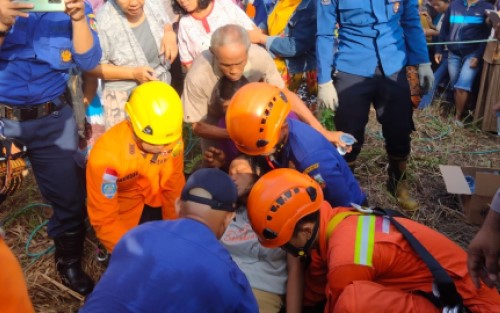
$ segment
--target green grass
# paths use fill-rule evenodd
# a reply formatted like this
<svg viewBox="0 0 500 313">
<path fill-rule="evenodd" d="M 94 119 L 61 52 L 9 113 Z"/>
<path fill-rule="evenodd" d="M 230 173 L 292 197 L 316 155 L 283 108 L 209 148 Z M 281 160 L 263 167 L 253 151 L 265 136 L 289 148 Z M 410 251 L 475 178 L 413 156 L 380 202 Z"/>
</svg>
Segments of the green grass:
<svg viewBox="0 0 500 313">
<path fill-rule="evenodd" d="M 319 113 L 318 114 L 318 118 L 320 122 L 327 130 L 331 131 L 335 131 L 336 129 L 334 122 L 334 119 L 335 113 L 332 109 L 322 107 L 318 109 Z"/>
</svg>

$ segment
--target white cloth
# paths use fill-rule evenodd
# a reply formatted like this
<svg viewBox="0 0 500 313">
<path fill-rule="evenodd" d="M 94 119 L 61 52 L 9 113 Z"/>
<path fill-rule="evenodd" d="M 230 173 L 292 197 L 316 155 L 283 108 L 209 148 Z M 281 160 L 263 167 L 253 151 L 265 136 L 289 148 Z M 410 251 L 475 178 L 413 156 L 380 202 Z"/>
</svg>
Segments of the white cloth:
<svg viewBox="0 0 500 313">
<path fill-rule="evenodd" d="M 250 18 L 246 15 L 244 11 L 230 0 L 215 0 L 211 11 L 207 17 L 203 19 L 197 19 L 190 15 L 185 15 L 180 18 L 178 35 L 180 60 L 184 64 L 189 64 L 203 51 L 209 49 L 211 36 L 215 30 L 222 26 L 229 24 L 236 24 L 241 26 L 248 30 L 253 29 L 254 24 Z"/>
<path fill-rule="evenodd" d="M 138 42 L 123 12 L 114 0 L 108 0 L 96 16 L 99 38 L 102 50 L 101 64 L 112 64 L 118 66 L 150 66 L 143 49 L 147 49 L 147 47 L 141 47 Z M 144 4 L 144 12 L 156 44 L 156 48 L 159 52 L 164 33 L 165 24 L 170 24 L 170 20 L 166 14 L 163 3 L 158 0 L 147 0 Z M 130 91 L 137 85 L 135 81 L 103 81 L 104 88 L 110 88 L 116 90 L 123 90 Z M 157 77 L 166 77 L 168 83 L 170 83 L 170 75 L 164 75 L 169 72 L 170 65 L 167 63 L 154 70 Z"/>
<path fill-rule="evenodd" d="M 249 281 L 252 288 L 280 295 L 284 295 L 286 291 L 286 284 L 288 276 L 286 258 L 286 254 L 281 248 L 271 249 L 263 247 L 258 241 L 257 236 L 251 227 L 247 214 L 246 208 L 239 207 L 235 219 L 229 226 L 220 241 L 229 252 L 236 263 L 246 276 Z"/>
</svg>

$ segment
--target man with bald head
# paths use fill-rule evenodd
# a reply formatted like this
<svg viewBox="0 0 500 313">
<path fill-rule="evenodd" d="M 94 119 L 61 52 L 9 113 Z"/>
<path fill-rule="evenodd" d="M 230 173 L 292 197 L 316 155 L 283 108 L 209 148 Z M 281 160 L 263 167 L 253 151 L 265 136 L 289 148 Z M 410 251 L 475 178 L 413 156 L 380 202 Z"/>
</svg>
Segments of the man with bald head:
<svg viewBox="0 0 500 313">
<path fill-rule="evenodd" d="M 218 241 L 222 236 L 235 215 L 237 196 L 237 188 L 229 176 L 219 169 L 199 169 L 193 173 L 188 180 L 176 205 L 180 219 L 173 221 L 161 221 L 151 222 L 138 226 L 123 236 L 115 248 L 108 268 L 80 312 L 106 313 L 203 312 L 258 312 L 257 304 L 248 281 L 245 276 L 233 261 L 230 255 Z"/>
<path fill-rule="evenodd" d="M 209 50 L 205 51 L 196 58 L 186 76 L 182 97 L 182 102 L 184 106 L 184 122 L 192 124 L 194 133 L 202 138 L 202 149 L 205 150 L 209 146 L 214 144 L 213 139 L 230 139 L 225 128 L 215 126 L 216 122 L 221 118 L 220 111 L 210 107 L 210 101 L 213 90 L 219 79 L 225 76 L 230 80 L 237 81 L 244 75 L 250 82 L 262 81 L 281 88 L 291 103 L 292 109 L 300 119 L 309 124 L 325 136 L 331 142 L 338 143 L 338 133 L 326 131 L 298 96 L 287 89 L 278 71 L 272 58 L 265 49 L 257 45 L 251 44 L 247 31 L 239 25 L 229 24 L 218 28 L 212 36 Z"/>
</svg>

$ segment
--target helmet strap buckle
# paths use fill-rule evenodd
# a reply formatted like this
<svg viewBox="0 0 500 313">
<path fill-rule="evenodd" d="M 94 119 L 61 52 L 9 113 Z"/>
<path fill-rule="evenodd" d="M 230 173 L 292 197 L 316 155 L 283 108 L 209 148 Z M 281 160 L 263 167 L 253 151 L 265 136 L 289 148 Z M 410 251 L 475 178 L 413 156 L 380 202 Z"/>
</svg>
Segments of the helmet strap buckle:
<svg viewBox="0 0 500 313">
<path fill-rule="evenodd" d="M 303 247 L 296 247 L 288 243 L 282 246 L 282 249 L 294 256 L 297 257 L 302 258 L 306 258 L 316 238 L 319 228 L 319 219 L 315 221 L 315 222 L 312 234 L 311 236 Z"/>
</svg>

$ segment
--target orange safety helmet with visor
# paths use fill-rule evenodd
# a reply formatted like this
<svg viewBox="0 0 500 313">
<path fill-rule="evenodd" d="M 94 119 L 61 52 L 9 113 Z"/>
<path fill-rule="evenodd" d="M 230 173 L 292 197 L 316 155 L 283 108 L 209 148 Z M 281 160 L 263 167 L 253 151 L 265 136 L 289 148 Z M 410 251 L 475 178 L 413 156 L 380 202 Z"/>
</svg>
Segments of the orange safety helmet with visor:
<svg viewBox="0 0 500 313">
<path fill-rule="evenodd" d="M 304 247 L 296 247 L 289 244 L 297 224 L 304 217 L 318 211 L 324 199 L 322 189 L 314 179 L 293 169 L 285 168 L 280 168 L 269 172 L 262 176 L 254 185 L 250 192 L 247 203 L 249 219 L 253 229 L 257 235 L 260 243 L 265 247 L 270 248 L 281 247 L 288 252 L 296 256 L 305 256 L 312 244 L 316 236 L 319 226 L 319 221 L 315 223 L 313 235 Z"/>
<path fill-rule="evenodd" d="M 230 137 L 240 151 L 248 155 L 266 155 L 272 153 L 276 146 L 280 143 L 281 128 L 290 111 L 291 106 L 284 93 L 277 87 L 266 83 L 258 82 L 254 82 L 246 85 L 239 89 L 233 97 L 226 112 L 226 120 L 227 130 Z"/>
</svg>

